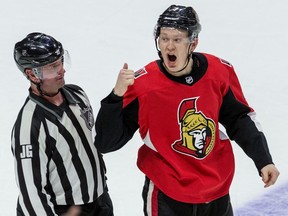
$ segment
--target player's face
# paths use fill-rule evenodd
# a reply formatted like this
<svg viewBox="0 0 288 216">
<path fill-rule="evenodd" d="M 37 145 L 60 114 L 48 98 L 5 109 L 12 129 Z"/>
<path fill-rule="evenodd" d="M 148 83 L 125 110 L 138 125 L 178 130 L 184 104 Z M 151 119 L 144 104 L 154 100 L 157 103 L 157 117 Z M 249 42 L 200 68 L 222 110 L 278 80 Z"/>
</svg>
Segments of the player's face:
<svg viewBox="0 0 288 216">
<path fill-rule="evenodd" d="M 191 43 L 188 37 L 188 35 L 187 31 L 171 28 L 161 28 L 160 33 L 158 40 L 158 46 L 161 52 L 163 59 L 165 65 L 168 72 L 173 75 L 176 76 L 181 76 L 181 75 L 190 73 L 191 69 L 191 65 L 189 65 L 183 70 L 179 72 L 178 71 L 182 69 L 185 65 L 187 62 L 187 57 L 193 50 L 194 46 L 190 45 Z"/>
</svg>

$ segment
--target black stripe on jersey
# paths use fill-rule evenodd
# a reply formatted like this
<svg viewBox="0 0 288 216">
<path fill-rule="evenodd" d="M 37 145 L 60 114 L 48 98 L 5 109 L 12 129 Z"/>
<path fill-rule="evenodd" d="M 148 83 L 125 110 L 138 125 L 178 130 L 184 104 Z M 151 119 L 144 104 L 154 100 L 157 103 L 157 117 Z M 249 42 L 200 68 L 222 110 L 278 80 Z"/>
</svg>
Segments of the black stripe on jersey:
<svg viewBox="0 0 288 216">
<path fill-rule="evenodd" d="M 87 140 L 84 132 L 78 121 L 73 113 L 69 108 L 66 113 L 72 121 L 80 137 L 85 149 L 91 163 L 92 168 L 93 172 L 93 179 L 95 183 L 95 187 L 97 188 L 98 187 L 97 172 L 97 167 L 92 150 L 91 149 L 88 141 Z M 99 163 L 100 162 L 101 163 L 100 167 L 105 167 L 104 160 L 103 162 L 102 155 L 100 156 L 98 152 Z M 87 106 L 86 104 L 82 103 L 78 103 L 78 105 L 81 109 L 85 109 Z M 98 197 L 97 190 L 94 190 L 93 199 L 94 200 Z M 82 100 L 78 95 L 74 95 L 74 98 L 78 101 L 82 101 Z M 104 169 L 100 169 L 102 178 L 102 180 L 105 174 L 105 173 Z M 79 92 L 82 89 L 78 89 L 78 92 L 81 94 L 81 92 Z"/>
<path fill-rule="evenodd" d="M 98 155 L 100 166 L 101 167 L 104 169 L 100 169 L 100 171 L 103 181 L 103 187 L 106 188 L 107 188 L 106 181 L 103 179 L 107 178 L 105 176 L 106 170 L 106 166 L 104 162 L 103 156 L 98 150 L 97 153 Z M 96 196 L 96 193 L 94 193 L 94 196 Z M 97 186 L 98 188 L 98 184 L 95 184 Z M 96 182 L 98 183 L 98 181 Z"/>
<path fill-rule="evenodd" d="M 39 148 L 39 136 L 40 132 L 39 130 L 41 126 L 42 120 L 37 117 L 33 116 L 31 124 L 32 128 L 33 127 L 31 131 L 30 138 L 31 145 L 33 146 L 33 157 L 32 157 L 33 175 L 34 183 L 37 189 L 38 195 L 41 201 L 47 215 L 53 215 L 53 213 L 51 209 L 47 204 L 49 202 L 47 199 L 46 195 L 42 193 L 42 189 L 41 164 L 41 160 L 39 154 L 40 149 Z M 35 116 L 37 112 L 37 108 L 36 107 L 34 114 Z M 46 141 L 47 143 L 47 138 Z"/>
<path fill-rule="evenodd" d="M 70 133 L 61 125 L 59 125 L 59 131 L 69 145 L 70 151 L 72 155 L 72 161 L 79 178 L 81 187 L 82 197 L 83 201 L 86 202 L 89 200 L 88 187 L 87 183 L 86 172 L 82 162 L 78 155 L 78 154 L 73 153 L 78 151 L 76 149 L 74 140 Z"/>
<path fill-rule="evenodd" d="M 43 124 L 45 132 L 47 135 L 46 143 L 46 147 L 45 152 L 49 160 L 52 156 L 51 156 L 54 151 L 55 153 L 55 147 L 56 143 L 55 139 L 54 139 L 49 135 L 49 131 L 46 124 Z M 47 185 L 46 184 L 45 189 L 47 192 L 48 190 L 50 194 L 52 199 L 51 200 L 55 206 L 57 204 L 55 198 L 54 200 L 55 194 L 53 188 L 49 180 L 49 172 L 46 173 Z M 49 163 L 48 161 L 46 169 L 49 170 Z M 59 180 L 62 181 L 62 178 Z M 64 178 L 67 177 L 66 175 Z"/>
<path fill-rule="evenodd" d="M 97 168 L 92 150 L 91 149 L 88 141 L 86 138 L 86 136 L 81 126 L 75 116 L 73 112 L 72 112 L 69 107 L 66 111 L 67 116 L 71 119 L 71 123 L 72 122 L 80 137 L 87 154 L 92 167 L 93 173 L 93 178 L 95 185 L 96 189 L 98 185 L 97 176 Z M 94 190 L 93 198 L 95 199 L 99 196 L 97 194 L 97 190 Z M 85 197 L 83 194 L 83 199 L 86 203 Z M 87 197 L 87 202 L 89 199 L 89 194 L 87 194 L 88 198 Z M 82 185 L 81 188 L 85 186 L 86 187 L 88 186 L 86 185 Z M 84 191 L 88 191 L 87 187 L 86 189 L 85 187 Z"/>
<path fill-rule="evenodd" d="M 53 115 L 50 119 L 47 115 L 46 118 L 54 124 L 57 125 L 59 133 L 62 135 L 66 142 L 69 146 L 70 150 L 70 154 L 72 155 L 72 161 L 78 176 L 80 182 L 81 188 L 82 198 L 84 202 L 88 202 L 86 201 L 89 200 L 88 188 L 86 174 L 85 169 L 81 160 L 78 155 L 77 150 L 75 146 L 75 142 L 72 135 L 70 133 L 62 124 L 58 123 L 56 118 Z M 70 203 L 73 199 L 72 188 L 69 181 L 66 170 L 63 164 L 62 162 L 63 160 L 60 154 L 56 148 L 54 153 L 53 151 L 53 161 L 54 159 L 56 165 L 61 164 L 63 165 L 62 167 L 57 166 L 57 171 L 59 175 L 60 177 L 61 175 L 61 183 L 66 195 L 65 198 L 67 203 L 72 204 Z M 69 190 L 70 191 L 72 192 L 68 194 Z M 72 203 L 74 204 L 74 200 Z"/>
<path fill-rule="evenodd" d="M 49 140 L 49 144 L 46 146 L 50 146 L 54 149 L 53 152 L 53 160 L 54 162 L 57 166 L 57 172 L 59 176 L 61 176 L 60 180 L 64 191 L 66 192 L 68 191 L 72 191 L 72 187 L 68 178 L 66 169 L 64 165 L 63 160 L 60 154 L 56 148 L 56 140 L 52 137 L 48 135 L 47 140 Z M 72 194 L 73 193 L 65 193 L 65 199 L 66 203 L 73 204 L 74 204 L 74 200 Z M 46 186 L 51 190 L 47 190 L 50 191 L 52 197 L 55 197 L 51 183 L 49 182 L 50 183 Z M 55 204 L 56 204 L 56 201 L 52 200 Z M 47 134 L 50 132 L 46 131 Z M 47 178 L 48 179 L 49 179 L 48 175 Z M 61 165 L 61 166 L 58 165 L 62 164 Z M 46 153 L 47 155 L 47 150 Z M 53 191 L 53 195 L 52 193 Z"/>
<path fill-rule="evenodd" d="M 14 129 L 15 129 L 14 133 L 15 139 L 15 147 L 14 154 L 16 158 L 16 160 L 21 162 L 17 164 L 18 180 L 20 189 L 23 197 L 23 201 L 27 209 L 29 209 L 29 212 L 31 216 L 37 216 L 35 211 L 34 210 L 32 205 L 30 199 L 26 185 L 22 167 L 22 161 L 21 161 L 20 156 L 22 149 L 22 148 L 19 141 L 20 141 L 20 133 L 21 119 L 23 111 L 23 109 L 22 109 L 19 114 L 16 121 Z M 30 159 L 23 159 L 26 160 L 32 160 Z M 25 104 L 27 102 L 26 100 Z"/>
<path fill-rule="evenodd" d="M 54 155 L 53 158 L 54 163 L 57 165 L 57 172 L 59 176 L 61 176 L 60 180 L 64 191 L 72 191 L 72 187 L 68 178 L 66 169 L 64 165 L 63 160 L 61 156 L 56 147 L 56 140 L 49 134 L 49 130 L 47 126 L 46 121 L 43 121 L 43 124 L 46 136 L 46 147 L 45 152 L 48 158 L 52 158 L 52 154 Z M 55 194 L 53 188 L 49 180 L 49 174 L 48 172 L 46 177 L 48 181 L 47 180 L 47 185 L 45 188 L 50 194 L 52 198 L 51 203 L 52 201 L 54 205 L 57 205 L 55 198 L 54 200 Z M 72 194 L 65 193 L 65 199 L 66 203 L 74 204 L 74 200 Z M 47 165 L 47 170 L 49 170 L 49 161 Z M 63 166 L 59 166 L 60 163 Z"/>
</svg>

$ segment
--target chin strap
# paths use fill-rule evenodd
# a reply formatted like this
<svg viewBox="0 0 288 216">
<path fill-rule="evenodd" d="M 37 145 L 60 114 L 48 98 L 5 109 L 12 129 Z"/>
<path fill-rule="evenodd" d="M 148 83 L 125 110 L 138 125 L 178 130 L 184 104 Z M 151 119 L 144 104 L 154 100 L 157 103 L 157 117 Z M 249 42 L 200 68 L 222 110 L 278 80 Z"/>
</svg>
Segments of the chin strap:
<svg viewBox="0 0 288 216">
<path fill-rule="evenodd" d="M 37 89 L 41 96 L 44 96 L 53 97 L 57 95 L 59 93 L 60 89 L 57 89 L 59 90 L 55 93 L 50 93 L 52 94 L 47 93 L 44 93 L 41 88 L 42 81 L 41 78 L 39 83 L 33 82 L 35 81 L 30 80 L 32 83 L 36 85 Z"/>
</svg>

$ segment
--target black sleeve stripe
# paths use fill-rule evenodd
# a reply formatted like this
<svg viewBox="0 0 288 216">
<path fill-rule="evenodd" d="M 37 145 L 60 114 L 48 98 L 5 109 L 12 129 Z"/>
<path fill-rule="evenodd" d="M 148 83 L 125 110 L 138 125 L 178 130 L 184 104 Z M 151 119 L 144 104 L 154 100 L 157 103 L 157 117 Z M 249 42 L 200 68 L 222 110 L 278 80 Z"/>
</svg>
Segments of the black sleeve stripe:
<svg viewBox="0 0 288 216">
<path fill-rule="evenodd" d="M 20 143 L 20 131 L 21 123 L 22 119 L 23 109 L 22 109 L 19 114 L 16 121 L 14 128 L 15 144 L 15 155 L 16 161 L 18 161 L 17 165 L 16 169 L 17 168 L 19 188 L 20 188 L 22 194 L 24 204 L 26 208 L 31 216 L 37 216 L 35 211 L 30 200 L 29 194 L 27 189 L 23 171 L 22 166 L 22 161 L 20 157 L 21 151 L 22 151 L 22 147 Z M 30 159 L 25 159 L 28 160 L 32 160 Z M 20 200 L 21 202 L 22 200 L 22 199 Z"/>
<path fill-rule="evenodd" d="M 41 168 L 41 164 L 42 162 L 40 158 L 39 151 L 40 151 L 39 146 L 39 132 L 41 125 L 41 120 L 36 117 L 38 116 L 33 116 L 31 124 L 33 127 L 31 130 L 30 139 L 31 137 L 31 142 L 30 142 L 33 146 L 33 156 L 31 160 L 33 169 L 33 173 L 34 183 L 37 189 L 38 193 L 38 195 L 47 215 L 53 215 L 53 211 L 52 211 L 50 206 L 48 205 L 49 201 L 48 202 L 47 197 L 42 191 L 42 182 L 41 172 L 42 174 Z M 34 115 L 36 114 L 37 108 L 36 109 Z"/>
</svg>

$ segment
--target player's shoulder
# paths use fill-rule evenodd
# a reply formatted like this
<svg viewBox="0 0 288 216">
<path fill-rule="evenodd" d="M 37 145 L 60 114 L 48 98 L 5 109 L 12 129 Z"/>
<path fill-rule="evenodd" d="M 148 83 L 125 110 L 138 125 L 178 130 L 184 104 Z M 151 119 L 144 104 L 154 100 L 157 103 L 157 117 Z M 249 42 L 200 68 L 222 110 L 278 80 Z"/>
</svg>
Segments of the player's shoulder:
<svg viewBox="0 0 288 216">
<path fill-rule="evenodd" d="M 206 62 L 207 66 L 207 70 L 206 77 L 208 77 L 210 79 L 217 80 L 221 82 L 229 82 L 229 81 L 231 74 L 234 74 L 234 69 L 232 64 L 228 61 L 222 58 L 215 55 L 204 53 L 199 53 L 201 54 L 197 54 L 202 56 L 202 59 L 205 59 L 206 61 L 201 60 L 203 61 L 201 62 Z"/>
<path fill-rule="evenodd" d="M 157 60 L 153 61 L 147 64 L 143 67 L 136 71 L 134 74 L 135 79 L 148 77 L 152 75 L 154 71 L 158 69 L 157 61 L 155 61 Z"/>
<path fill-rule="evenodd" d="M 208 62 L 208 65 L 210 62 L 210 64 L 214 63 L 212 64 L 217 64 L 217 65 L 226 67 L 233 68 L 233 65 L 227 60 L 221 57 L 211 54 L 205 53 L 200 53 L 205 56 Z"/>
</svg>

